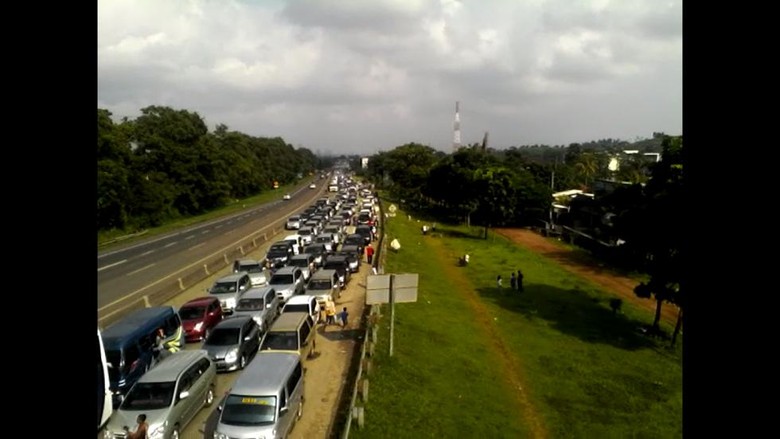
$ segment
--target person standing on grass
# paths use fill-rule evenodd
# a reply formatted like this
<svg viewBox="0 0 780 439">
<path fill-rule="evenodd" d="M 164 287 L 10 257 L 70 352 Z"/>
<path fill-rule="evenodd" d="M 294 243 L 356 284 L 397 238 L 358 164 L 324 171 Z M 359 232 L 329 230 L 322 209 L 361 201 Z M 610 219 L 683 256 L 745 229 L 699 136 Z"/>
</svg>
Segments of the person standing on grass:
<svg viewBox="0 0 780 439">
<path fill-rule="evenodd" d="M 518 269 L 517 274 L 517 287 L 518 291 L 522 292 L 524 290 L 523 285 L 523 277 L 524 277 L 520 269 Z"/>
<path fill-rule="evenodd" d="M 513 272 L 511 273 L 510 282 L 510 287 L 513 291 L 516 287 L 516 279 L 515 272 Z"/>
<path fill-rule="evenodd" d="M 497 278 L 497 287 L 500 288 L 502 287 L 502 279 L 501 275 L 498 275 Z"/>
</svg>

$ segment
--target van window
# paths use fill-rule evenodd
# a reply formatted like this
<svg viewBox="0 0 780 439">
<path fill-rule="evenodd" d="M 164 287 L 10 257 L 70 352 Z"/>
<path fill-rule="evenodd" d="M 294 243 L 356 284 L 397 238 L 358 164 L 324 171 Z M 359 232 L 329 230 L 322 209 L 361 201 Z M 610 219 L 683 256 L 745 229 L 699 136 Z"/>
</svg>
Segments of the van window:
<svg viewBox="0 0 780 439">
<path fill-rule="evenodd" d="M 289 304 L 284 306 L 284 312 L 300 312 L 309 313 L 311 312 L 310 305 L 306 304 Z"/>
<path fill-rule="evenodd" d="M 265 350 L 269 349 L 274 350 L 299 350 L 298 341 L 298 334 L 295 332 L 269 332 L 264 341 L 261 350 Z"/>
<path fill-rule="evenodd" d="M 120 409 L 133 411 L 144 410 L 156 410 L 169 407 L 171 403 L 173 395 L 175 382 L 158 382 L 156 383 L 138 383 L 131 388 L 121 405 Z"/>
<path fill-rule="evenodd" d="M 210 365 L 210 361 L 209 360 L 204 358 L 200 360 L 197 364 L 197 376 L 200 376 L 208 370 Z"/>
<path fill-rule="evenodd" d="M 238 395 L 230 394 L 226 399 L 222 412 L 220 422 L 227 425 L 245 426 L 268 425 L 273 424 L 275 417 L 277 402 L 275 396 L 258 396 Z"/>
<path fill-rule="evenodd" d="M 291 396 L 296 387 L 302 375 L 302 367 L 300 361 L 296 366 L 289 379 L 286 386 L 287 392 Z"/>
<path fill-rule="evenodd" d="M 313 279 L 309 282 L 308 289 L 317 290 L 328 290 L 332 288 L 332 281 L 329 279 Z"/>
<path fill-rule="evenodd" d="M 274 290 L 269 290 L 265 297 L 265 301 L 266 305 L 271 304 L 276 295 Z"/>
<path fill-rule="evenodd" d="M 286 407 L 287 405 L 287 400 L 286 393 L 284 389 L 282 389 L 282 391 L 280 393 L 280 403 L 279 405 L 280 409 Z"/>
</svg>

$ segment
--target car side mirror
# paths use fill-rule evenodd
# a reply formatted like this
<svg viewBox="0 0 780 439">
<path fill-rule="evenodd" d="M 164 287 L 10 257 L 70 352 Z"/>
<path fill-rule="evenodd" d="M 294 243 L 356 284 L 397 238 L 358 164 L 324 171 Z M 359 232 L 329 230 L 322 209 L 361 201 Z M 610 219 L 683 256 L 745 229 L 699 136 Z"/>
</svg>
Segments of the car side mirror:
<svg viewBox="0 0 780 439">
<path fill-rule="evenodd" d="M 281 408 L 280 409 L 280 414 L 284 414 L 288 411 L 288 407 L 286 406 Z"/>
<path fill-rule="evenodd" d="M 267 304 L 266 305 L 266 309 L 270 309 L 271 308 L 271 304 L 269 303 Z"/>
<path fill-rule="evenodd" d="M 251 340 L 251 335 L 246 336 L 244 337 L 244 341 L 248 341 Z"/>
<path fill-rule="evenodd" d="M 190 396 L 190 395 L 189 391 L 184 391 L 179 394 L 179 399 L 181 400 L 185 399 Z"/>
</svg>

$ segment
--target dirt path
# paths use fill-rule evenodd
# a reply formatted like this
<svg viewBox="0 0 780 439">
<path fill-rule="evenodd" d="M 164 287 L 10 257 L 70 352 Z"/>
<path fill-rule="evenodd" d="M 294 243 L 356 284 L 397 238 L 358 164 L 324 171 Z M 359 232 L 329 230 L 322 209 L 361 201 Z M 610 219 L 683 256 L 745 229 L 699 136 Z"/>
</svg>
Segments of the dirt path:
<svg viewBox="0 0 780 439">
<path fill-rule="evenodd" d="M 499 229 L 494 230 L 499 234 L 508 238 L 516 244 L 521 245 L 554 261 L 565 269 L 602 287 L 605 292 L 611 293 L 627 302 L 655 313 L 656 304 L 654 300 L 638 298 L 633 291 L 637 281 L 618 274 L 603 267 L 595 260 L 582 253 L 571 250 L 553 239 L 544 237 L 532 231 L 525 229 Z M 664 303 L 661 312 L 661 319 L 674 326 L 677 320 L 678 309 L 674 304 Z"/>
<path fill-rule="evenodd" d="M 487 333 L 484 339 L 493 341 L 489 346 L 498 362 L 509 387 L 516 390 L 514 393 L 517 404 L 518 413 L 524 418 L 528 426 L 532 438 L 547 438 L 548 434 L 536 409 L 530 402 L 526 390 L 523 385 L 525 381 L 523 369 L 520 359 L 513 355 L 504 343 L 502 337 L 478 296 L 474 286 L 465 275 L 463 270 L 459 270 L 452 262 L 451 258 L 439 239 L 433 238 L 427 241 L 437 259 L 438 264 L 450 280 L 464 287 L 456 289 L 464 298 L 472 309 L 472 315 L 477 324 L 475 326 Z"/>
</svg>

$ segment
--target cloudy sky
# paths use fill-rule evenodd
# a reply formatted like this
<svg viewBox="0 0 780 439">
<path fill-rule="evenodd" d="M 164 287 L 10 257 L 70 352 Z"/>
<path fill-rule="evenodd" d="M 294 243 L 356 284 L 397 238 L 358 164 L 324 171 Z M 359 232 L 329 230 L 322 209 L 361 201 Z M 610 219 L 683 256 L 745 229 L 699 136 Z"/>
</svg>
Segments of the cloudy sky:
<svg viewBox="0 0 780 439">
<path fill-rule="evenodd" d="M 136 118 L 145 106 L 160 105 L 199 113 L 212 130 L 218 123 L 252 136 L 282 136 L 287 143 L 323 154 L 370 154 L 410 142 L 422 143 L 447 152 L 452 151 L 455 102 L 460 101 L 462 143 L 481 142 L 485 132 L 489 132 L 489 146 L 499 149 L 528 144 L 562 145 L 606 138 L 633 140 L 651 137 L 652 133 L 682 134 L 682 0 L 98 0 L 98 107 L 111 111 L 115 118 Z"/>
</svg>

